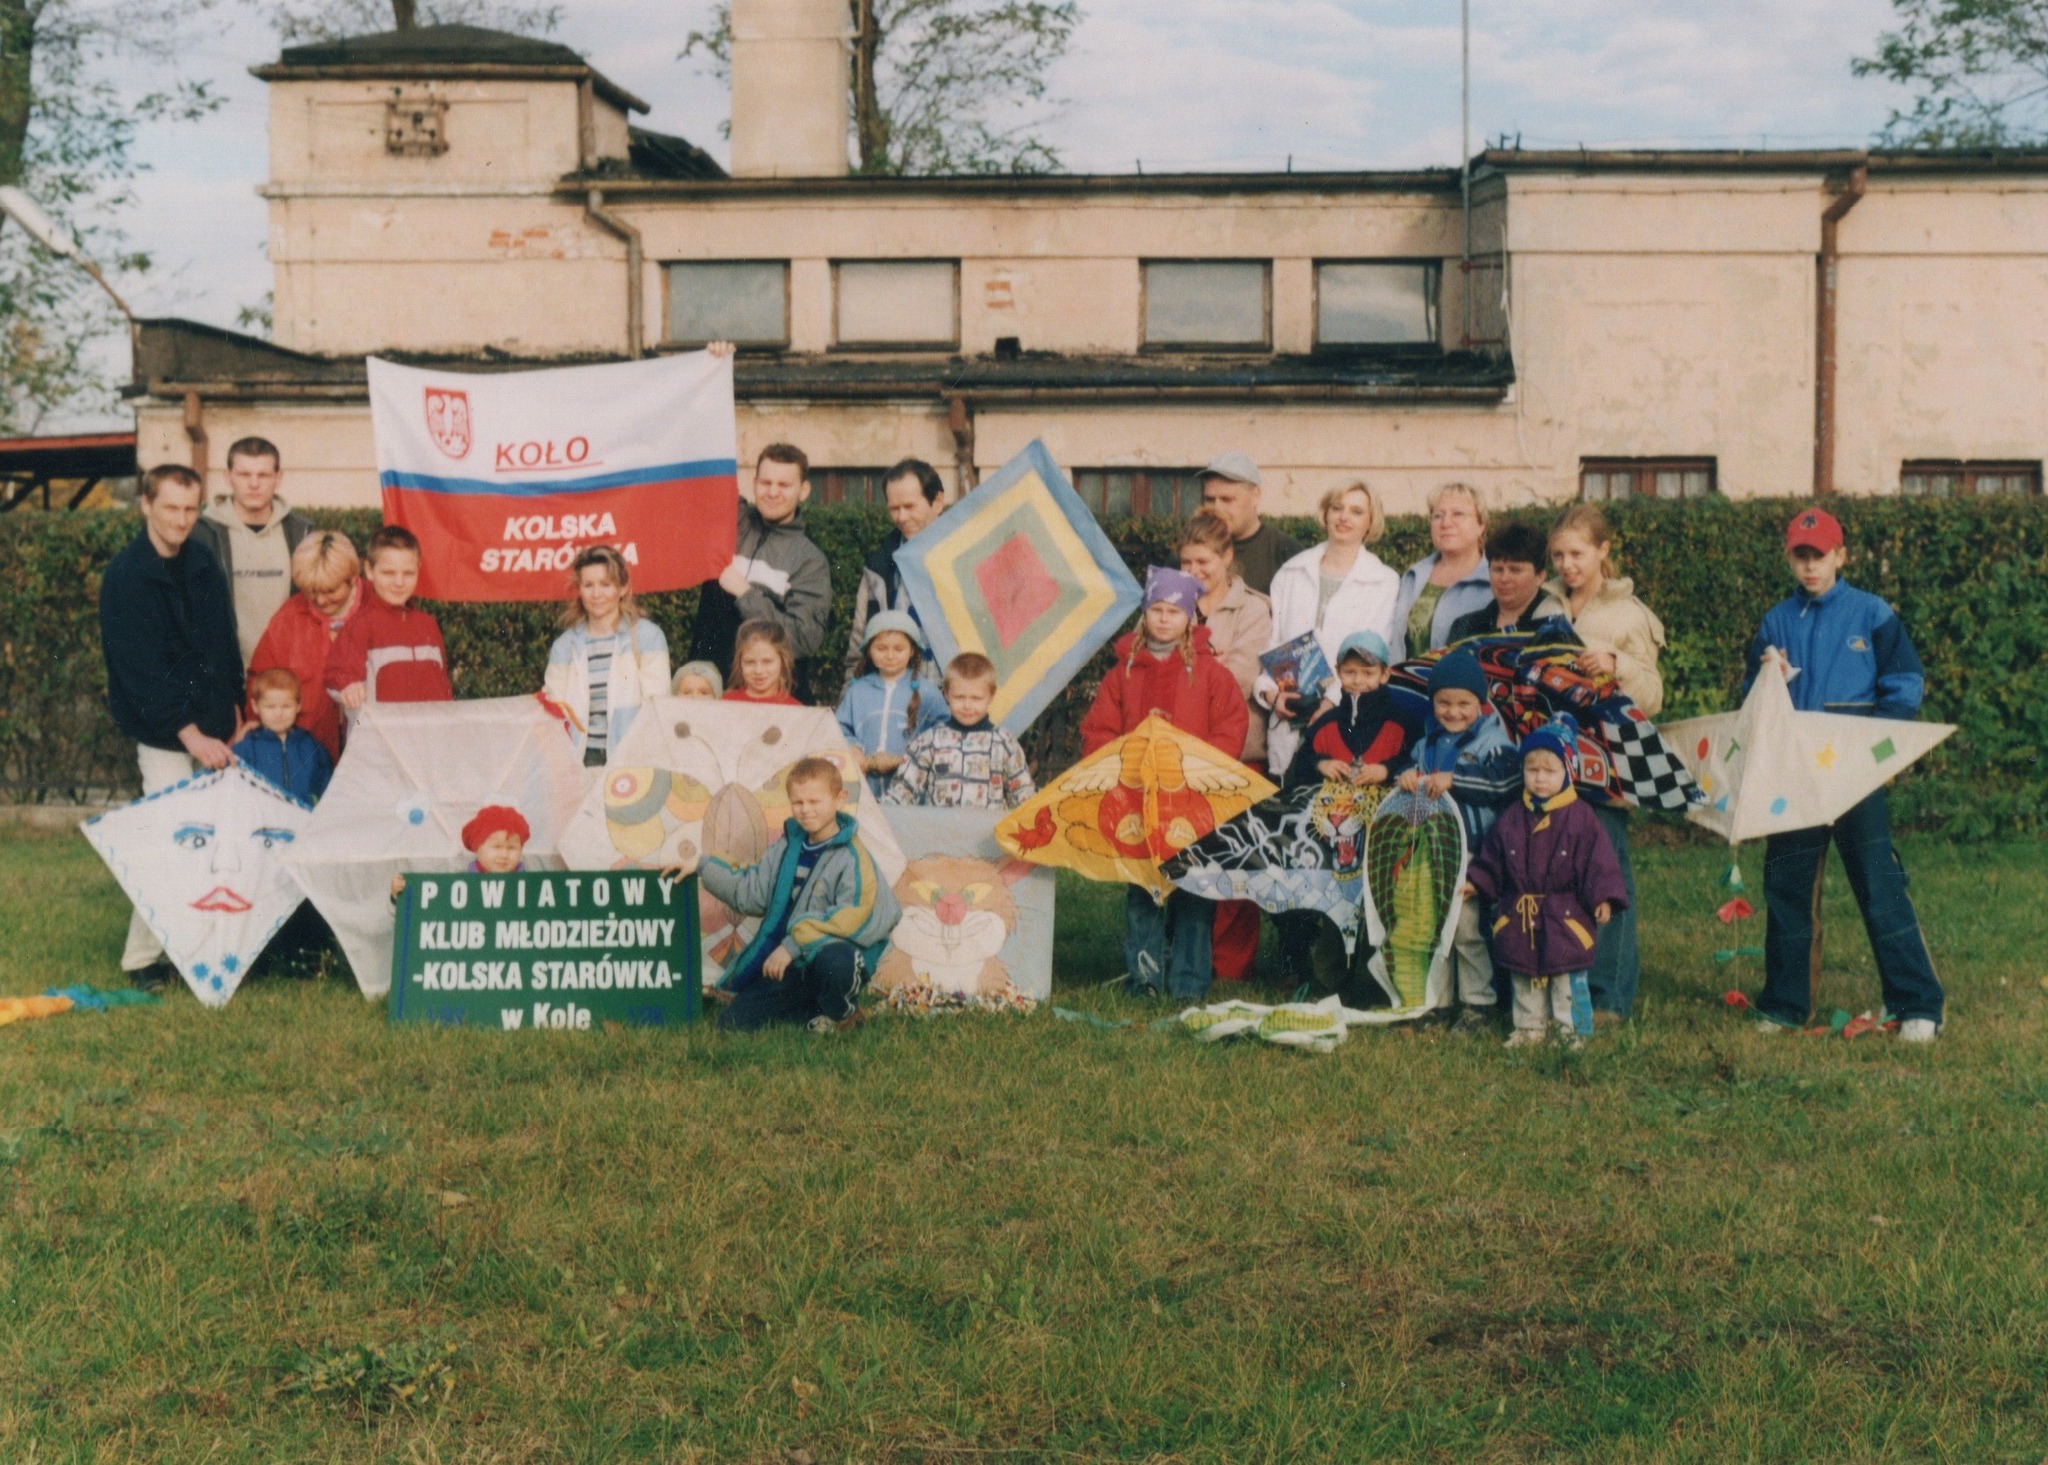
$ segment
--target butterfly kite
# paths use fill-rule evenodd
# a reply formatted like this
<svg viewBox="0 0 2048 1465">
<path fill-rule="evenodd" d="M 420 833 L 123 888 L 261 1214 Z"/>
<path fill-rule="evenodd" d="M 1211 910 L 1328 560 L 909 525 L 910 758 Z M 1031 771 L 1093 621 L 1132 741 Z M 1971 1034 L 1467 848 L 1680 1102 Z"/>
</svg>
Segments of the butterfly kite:
<svg viewBox="0 0 2048 1465">
<path fill-rule="evenodd" d="M 1277 789 L 1269 781 L 1152 712 L 1140 726 L 1070 768 L 996 826 L 996 840 L 1008 852 L 1033 863 L 1070 868 L 1090 879 L 1139 885 L 1163 902 L 1172 885 L 1161 866 Z"/>
<path fill-rule="evenodd" d="M 1957 729 L 1951 725 L 1799 711 L 1793 705 L 1782 666 L 1772 659 L 1763 664 L 1740 710 L 1672 723 L 1663 732 L 1698 784 L 1705 801 L 1686 816 L 1735 844 L 1757 837 L 1831 824 L 1894 776 L 1932 750 Z"/>
</svg>

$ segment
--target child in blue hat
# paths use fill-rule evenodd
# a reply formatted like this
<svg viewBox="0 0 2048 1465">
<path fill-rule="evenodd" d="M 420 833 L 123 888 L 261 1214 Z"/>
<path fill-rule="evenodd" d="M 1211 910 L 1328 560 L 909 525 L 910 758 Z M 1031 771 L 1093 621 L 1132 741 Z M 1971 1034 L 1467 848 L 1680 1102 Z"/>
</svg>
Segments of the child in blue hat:
<svg viewBox="0 0 2048 1465">
<path fill-rule="evenodd" d="M 949 717 L 945 694 L 938 685 L 915 674 L 915 669 L 925 650 L 923 636 L 915 621 L 905 612 L 890 610 L 874 614 L 866 624 L 862 655 L 863 673 L 848 684 L 835 713 L 846 739 L 862 750 L 869 789 L 878 797 L 885 792 L 912 738 Z"/>
</svg>

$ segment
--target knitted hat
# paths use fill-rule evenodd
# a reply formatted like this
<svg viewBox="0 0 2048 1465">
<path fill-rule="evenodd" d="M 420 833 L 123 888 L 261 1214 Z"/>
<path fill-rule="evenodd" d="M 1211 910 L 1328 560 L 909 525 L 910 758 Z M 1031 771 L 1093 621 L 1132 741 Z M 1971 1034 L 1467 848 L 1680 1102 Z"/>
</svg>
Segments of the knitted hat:
<svg viewBox="0 0 2048 1465">
<path fill-rule="evenodd" d="M 506 805 L 490 805 L 482 808 L 462 829 L 462 838 L 465 850 L 475 853 L 492 834 L 503 832 L 515 834 L 523 843 L 531 839 L 530 825 L 517 809 Z"/>
<path fill-rule="evenodd" d="M 1391 658 L 1386 641 L 1377 633 L 1367 629 L 1350 634 L 1341 643 L 1336 661 L 1340 667 L 1345 659 L 1354 654 L 1360 655 L 1383 666 L 1390 665 Z"/>
<path fill-rule="evenodd" d="M 1523 738 L 1519 751 L 1524 759 L 1531 753 L 1539 751 L 1548 752 L 1559 759 L 1565 770 L 1568 780 L 1576 777 L 1577 723 L 1567 714 L 1559 713 L 1550 721 L 1540 726 Z"/>
<path fill-rule="evenodd" d="M 697 660 L 686 663 L 675 672 L 671 685 L 672 689 L 688 676 L 701 677 L 710 685 L 713 698 L 722 697 L 724 692 L 724 679 L 718 668 L 708 661 Z"/>
<path fill-rule="evenodd" d="M 1193 619 L 1198 613 L 1198 604 L 1203 591 L 1201 583 L 1192 576 L 1177 569 L 1154 566 L 1148 568 L 1143 604 L 1147 608 L 1156 603 L 1164 602 L 1176 606 Z"/>
<path fill-rule="evenodd" d="M 1488 697 L 1486 680 L 1477 658 L 1468 650 L 1457 650 L 1445 655 L 1436 665 L 1429 676 L 1428 691 L 1432 698 L 1439 692 L 1447 690 L 1461 690 L 1471 693 L 1485 703 Z"/>
<path fill-rule="evenodd" d="M 884 610 L 871 617 L 865 625 L 862 646 L 866 647 L 880 634 L 893 631 L 905 636 L 917 650 L 925 649 L 926 643 L 921 629 L 908 613 L 895 610 Z"/>
</svg>

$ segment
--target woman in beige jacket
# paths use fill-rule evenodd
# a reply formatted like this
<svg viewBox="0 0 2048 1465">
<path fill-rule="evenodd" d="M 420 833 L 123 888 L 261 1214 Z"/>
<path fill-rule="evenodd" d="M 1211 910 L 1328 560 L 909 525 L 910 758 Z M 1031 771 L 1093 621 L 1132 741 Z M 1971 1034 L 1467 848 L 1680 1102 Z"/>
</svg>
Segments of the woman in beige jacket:
<svg viewBox="0 0 2048 1465">
<path fill-rule="evenodd" d="M 1234 678 L 1252 713 L 1242 760 L 1262 770 L 1267 756 L 1265 713 L 1252 702 L 1252 688 L 1261 670 L 1259 657 L 1270 645 L 1272 617 L 1269 598 L 1249 588 L 1235 570 L 1235 537 L 1226 521 L 1209 509 L 1196 513 L 1183 529 L 1178 545 L 1181 568 L 1204 586 L 1198 603 L 1200 622 L 1209 628 L 1211 651 Z M 1249 975 L 1259 937 L 1259 909 L 1249 901 L 1225 901 L 1218 904 L 1212 936 L 1212 965 L 1217 978 L 1239 981 Z"/>
<path fill-rule="evenodd" d="M 1667 638 L 1661 620 L 1634 595 L 1632 579 L 1616 576 L 1611 556 L 1612 531 L 1598 505 L 1582 503 L 1567 509 L 1550 532 L 1549 549 L 1558 577 L 1545 588 L 1562 604 L 1585 649 L 1577 659 L 1582 669 L 1596 675 L 1612 675 L 1619 687 L 1647 716 L 1654 717 L 1662 710 L 1663 686 L 1657 663 Z M 1594 809 L 1620 863 L 1628 905 L 1600 928 L 1588 981 L 1597 1022 L 1628 1019 L 1641 977 L 1636 927 L 1636 897 L 1625 806 L 1601 804 Z"/>
</svg>

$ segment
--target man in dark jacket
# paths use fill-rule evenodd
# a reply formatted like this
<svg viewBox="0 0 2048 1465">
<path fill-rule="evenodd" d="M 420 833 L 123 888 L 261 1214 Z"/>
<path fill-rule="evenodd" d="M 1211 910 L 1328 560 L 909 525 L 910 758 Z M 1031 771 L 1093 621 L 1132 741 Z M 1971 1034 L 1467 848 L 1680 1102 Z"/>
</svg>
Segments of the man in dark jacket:
<svg viewBox="0 0 2048 1465">
<path fill-rule="evenodd" d="M 277 446 L 260 437 L 245 437 L 232 444 L 226 453 L 230 495 L 204 511 L 192 536 L 212 553 L 228 582 L 242 664 L 245 668 L 271 618 L 293 591 L 290 557 L 313 524 L 280 498 L 281 458 Z"/>
<path fill-rule="evenodd" d="M 800 662 L 816 656 L 822 649 L 831 610 L 832 592 L 830 562 L 802 530 L 801 507 L 810 495 L 807 455 L 790 444 L 773 444 L 762 451 L 755 468 L 753 501 L 739 504 L 735 558 L 716 581 L 703 587 L 687 660 L 705 660 L 730 674 L 738 629 L 744 621 L 757 618 L 777 621 L 788 633 Z"/>
<path fill-rule="evenodd" d="M 140 506 L 145 530 L 108 565 L 100 590 L 99 609 L 110 711 L 118 730 L 136 741 L 143 793 L 159 792 L 199 770 L 227 766 L 242 701 L 242 669 L 227 581 L 212 553 L 192 538 L 205 491 L 196 472 L 179 464 L 152 468 L 142 479 Z M 138 914 L 133 918 L 121 965 L 142 986 L 160 985 L 171 976 L 161 946 Z"/>
<path fill-rule="evenodd" d="M 868 620 L 884 611 L 897 610 L 916 616 L 893 556 L 902 545 L 929 526 L 945 506 L 943 482 L 931 465 L 917 458 L 906 458 L 890 469 L 884 480 L 885 503 L 893 528 L 882 544 L 866 558 L 854 603 L 845 674 L 849 683 L 862 672 Z M 943 671 L 925 654 L 919 659 L 916 674 L 938 681 Z"/>
</svg>

